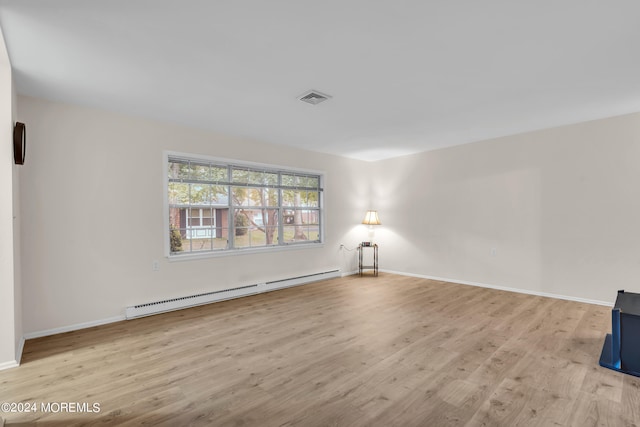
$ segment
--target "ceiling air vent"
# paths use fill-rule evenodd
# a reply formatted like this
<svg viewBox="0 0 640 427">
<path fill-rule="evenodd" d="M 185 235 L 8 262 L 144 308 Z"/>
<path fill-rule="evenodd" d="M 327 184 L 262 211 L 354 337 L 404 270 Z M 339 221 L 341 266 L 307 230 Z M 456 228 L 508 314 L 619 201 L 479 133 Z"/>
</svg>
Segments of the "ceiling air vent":
<svg viewBox="0 0 640 427">
<path fill-rule="evenodd" d="M 331 98 L 331 96 L 327 95 L 315 90 L 310 90 L 297 98 L 301 101 L 314 105 L 316 105 Z"/>
</svg>

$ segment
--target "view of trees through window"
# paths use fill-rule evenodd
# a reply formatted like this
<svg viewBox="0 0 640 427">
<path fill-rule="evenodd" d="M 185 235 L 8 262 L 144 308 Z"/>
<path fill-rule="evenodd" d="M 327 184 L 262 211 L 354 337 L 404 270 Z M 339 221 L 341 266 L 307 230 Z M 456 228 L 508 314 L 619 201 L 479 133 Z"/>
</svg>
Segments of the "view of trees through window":
<svg viewBox="0 0 640 427">
<path fill-rule="evenodd" d="M 289 245 L 321 242 L 321 202 L 322 198 L 321 175 L 316 175 L 276 169 L 249 167 L 188 158 L 168 156 L 168 182 L 169 238 L 170 254 L 175 255 L 191 253 Z"/>
</svg>

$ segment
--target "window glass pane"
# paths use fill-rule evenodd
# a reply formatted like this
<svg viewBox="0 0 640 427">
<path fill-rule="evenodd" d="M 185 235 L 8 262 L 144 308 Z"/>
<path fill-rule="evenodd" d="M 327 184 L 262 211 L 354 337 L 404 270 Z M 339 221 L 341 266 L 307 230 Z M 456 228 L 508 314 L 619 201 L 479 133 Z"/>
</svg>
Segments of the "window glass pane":
<svg viewBox="0 0 640 427">
<path fill-rule="evenodd" d="M 181 228 L 180 219 L 181 215 L 180 214 L 180 208 L 176 207 L 169 207 L 169 227 L 173 229 Z"/>
<path fill-rule="evenodd" d="M 278 222 L 278 209 L 236 209 L 236 218 L 240 217 L 240 216 L 245 218 L 240 221 L 242 226 L 250 226 L 261 229 L 265 226 L 277 226 Z"/>
<path fill-rule="evenodd" d="M 170 227 L 169 233 L 170 237 L 170 253 L 179 253 L 185 250 L 189 251 L 189 247 L 183 244 L 184 237 L 186 236 L 186 229 L 181 229 L 174 227 Z"/>
<path fill-rule="evenodd" d="M 268 185 L 274 185 L 272 186 L 278 185 L 278 173 L 266 172 L 264 174 L 263 184 Z"/>
<path fill-rule="evenodd" d="M 288 225 L 283 227 L 283 235 L 285 243 L 290 243 L 303 241 L 307 241 L 308 237 L 307 228 L 304 226 L 290 226 Z"/>
<path fill-rule="evenodd" d="M 253 247 L 260 246 L 265 246 L 266 244 L 266 235 L 264 231 L 258 231 L 258 230 L 254 228 L 250 228 L 249 231 L 249 246 Z"/>
<path fill-rule="evenodd" d="M 213 249 L 227 249 L 228 247 L 228 240 L 225 238 L 214 238 L 212 241 Z"/>
<path fill-rule="evenodd" d="M 267 238 L 265 238 L 265 244 L 270 245 L 277 245 L 279 244 L 278 235 L 278 228 L 277 226 L 271 227 L 273 226 L 267 226 L 265 231 Z M 267 242 L 268 239 L 270 243 Z"/>
<path fill-rule="evenodd" d="M 251 224 L 250 221 L 251 215 L 245 212 L 237 209 L 234 212 L 234 239 L 236 247 L 249 247 L 249 228 Z"/>
<path fill-rule="evenodd" d="M 317 207 L 319 199 L 319 193 L 316 191 L 300 191 L 300 205 L 297 206 L 308 207 Z"/>
<path fill-rule="evenodd" d="M 292 210 L 284 210 L 283 213 L 283 224 L 287 225 L 289 224 L 293 224 L 294 222 L 294 211 Z"/>
<path fill-rule="evenodd" d="M 233 205 L 238 206 L 250 206 L 249 189 L 245 187 L 232 187 Z"/>
<path fill-rule="evenodd" d="M 209 251 L 213 249 L 212 240 L 210 237 L 195 237 L 196 234 L 207 234 L 203 232 L 205 230 L 197 230 L 197 233 L 194 232 L 194 236 L 191 240 L 191 249 L 193 252 L 204 251 Z"/>
<path fill-rule="evenodd" d="M 283 234 L 285 243 L 307 242 L 310 241 L 319 241 L 320 234 L 318 225 L 312 225 L 302 224 L 300 225 L 288 225 L 283 227 Z"/>
<path fill-rule="evenodd" d="M 294 231 L 293 235 L 302 236 L 303 232 L 308 238 L 309 236 L 308 232 L 310 228 L 313 232 L 313 239 L 316 240 L 319 235 L 319 220 L 320 212 L 317 210 L 285 210 L 283 214 L 283 220 L 285 225 L 289 226 L 290 225 L 295 227 L 290 229 Z M 292 238 L 290 233 L 285 233 L 285 236 Z M 302 232 L 300 227 L 304 227 L 306 231 Z"/>
<path fill-rule="evenodd" d="M 248 170 L 244 169 L 233 168 L 232 171 L 232 182 L 237 183 L 247 183 L 248 181 Z"/>
<path fill-rule="evenodd" d="M 210 189 L 210 193 L 211 201 L 212 205 L 228 205 L 229 202 L 228 197 L 228 187 L 220 185 L 212 185 Z"/>
<path fill-rule="evenodd" d="M 241 247 L 250 247 L 258 245 L 270 245 L 278 243 L 277 238 L 278 210 L 274 209 L 235 209 L 235 223 L 236 227 L 235 240 L 236 246 Z"/>
<path fill-rule="evenodd" d="M 211 180 L 214 182 L 227 182 L 228 180 L 228 167 L 212 166 L 210 171 L 211 175 Z"/>
<path fill-rule="evenodd" d="M 170 179 L 188 179 L 190 170 L 188 162 L 180 161 L 169 161 L 169 167 L 168 174 Z"/>
<path fill-rule="evenodd" d="M 216 249 L 227 249 L 229 241 L 229 230 L 227 227 L 223 227 L 217 226 L 219 227 L 214 228 L 213 248 Z"/>
<path fill-rule="evenodd" d="M 316 191 L 291 190 L 282 190 L 282 198 L 283 206 L 300 207 L 318 207 L 319 193 Z"/>
<path fill-rule="evenodd" d="M 201 225 L 200 220 L 200 213 L 198 209 L 190 209 L 189 211 L 189 215 L 187 219 L 186 227 L 190 230 L 193 227 L 198 227 Z M 188 234 L 189 238 L 193 238 L 191 234 Z"/>
<path fill-rule="evenodd" d="M 277 206 L 278 202 L 277 189 L 269 188 L 238 187 L 237 187 L 232 187 L 234 200 L 233 201 L 235 206 Z"/>
<path fill-rule="evenodd" d="M 246 176 L 247 178 L 246 182 L 250 184 L 262 184 L 264 180 L 264 173 L 260 171 L 255 171 L 249 170 L 251 171 L 248 171 Z"/>
<path fill-rule="evenodd" d="M 191 163 L 190 179 L 194 180 L 205 181 L 210 181 L 210 168 L 209 164 Z"/>
<path fill-rule="evenodd" d="M 308 222 L 310 224 L 319 225 L 320 223 L 320 211 L 318 210 L 309 210 L 308 215 L 309 213 Z"/>
<path fill-rule="evenodd" d="M 319 225 L 310 225 L 308 228 L 308 232 L 307 236 L 309 241 L 313 241 L 318 242 L 320 241 L 320 230 Z"/>
<path fill-rule="evenodd" d="M 193 205 L 210 205 L 211 190 L 211 185 L 194 184 L 190 184 L 190 203 Z"/>
<path fill-rule="evenodd" d="M 288 207 L 292 207 L 295 206 L 295 190 L 282 190 L 282 206 Z"/>
<path fill-rule="evenodd" d="M 316 176 L 312 176 L 292 174 L 282 174 L 282 186 L 297 187 L 304 188 L 315 189 L 319 188 L 319 178 Z"/>
<path fill-rule="evenodd" d="M 299 219 L 293 222 L 296 224 L 309 224 L 309 211 L 297 210 L 297 219 Z"/>
<path fill-rule="evenodd" d="M 278 228 L 276 227 L 267 226 L 259 229 L 255 227 L 247 227 L 242 229 L 242 235 L 235 237 L 236 247 L 241 248 L 267 246 L 278 245 Z"/>
<path fill-rule="evenodd" d="M 274 172 L 240 168 L 234 167 L 232 173 L 232 182 L 240 184 L 269 185 L 278 185 L 278 173 Z"/>
<path fill-rule="evenodd" d="M 202 214 L 201 225 L 204 227 L 211 227 L 215 225 L 215 219 L 214 214 L 212 209 L 208 208 L 203 208 L 202 210 Z"/>
<path fill-rule="evenodd" d="M 168 200 L 170 205 L 189 205 L 189 184 L 185 184 L 176 182 L 170 182 L 168 190 Z"/>
<path fill-rule="evenodd" d="M 295 175 L 286 174 L 282 174 L 282 185 L 284 186 L 293 187 L 298 185 L 298 177 Z"/>
<path fill-rule="evenodd" d="M 268 206 L 268 203 L 266 199 L 267 194 L 269 190 L 262 188 L 258 189 L 254 188 L 248 188 L 246 192 L 246 206 Z"/>
<path fill-rule="evenodd" d="M 318 189 L 319 187 L 319 179 L 316 175 L 315 177 L 308 176 L 304 179 L 305 187 Z"/>
<path fill-rule="evenodd" d="M 299 216 L 301 220 L 302 221 L 298 223 L 305 224 L 309 224 L 313 221 L 311 221 L 311 216 L 310 211 L 306 210 L 301 210 L 303 211 L 299 211 Z"/>
<path fill-rule="evenodd" d="M 271 188 L 270 188 L 263 189 L 264 193 L 263 192 L 264 202 L 265 204 L 262 206 L 277 207 L 278 205 L 278 195 L 279 191 L 277 189 Z"/>
<path fill-rule="evenodd" d="M 201 227 L 196 226 L 187 228 L 186 238 L 192 240 L 192 245 L 195 240 L 207 239 L 211 239 L 215 230 L 210 227 Z"/>
</svg>

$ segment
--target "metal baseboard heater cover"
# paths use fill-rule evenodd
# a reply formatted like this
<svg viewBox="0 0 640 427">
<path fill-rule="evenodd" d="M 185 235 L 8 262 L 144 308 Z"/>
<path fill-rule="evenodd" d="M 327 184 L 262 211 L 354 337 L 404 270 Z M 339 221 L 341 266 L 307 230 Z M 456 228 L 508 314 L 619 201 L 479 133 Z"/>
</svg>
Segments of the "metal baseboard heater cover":
<svg viewBox="0 0 640 427">
<path fill-rule="evenodd" d="M 279 280 L 222 290 L 169 299 L 127 307 L 125 313 L 127 319 L 132 319 L 207 304 L 266 292 L 337 277 L 341 276 L 338 269 L 329 271 Z"/>
</svg>

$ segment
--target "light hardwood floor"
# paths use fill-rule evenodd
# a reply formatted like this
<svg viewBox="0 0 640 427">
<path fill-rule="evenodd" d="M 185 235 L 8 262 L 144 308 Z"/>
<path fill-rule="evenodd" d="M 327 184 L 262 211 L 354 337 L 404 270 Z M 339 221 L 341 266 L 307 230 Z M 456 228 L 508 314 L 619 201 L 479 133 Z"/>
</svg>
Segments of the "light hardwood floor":
<svg viewBox="0 0 640 427">
<path fill-rule="evenodd" d="M 55 413 L 3 414 L 8 425 L 70 426 L 74 425 L 353 426 L 631 426 L 640 424 L 640 379 L 597 366 L 605 334 L 610 330 L 610 309 L 606 307 L 380 273 L 380 277 L 346 277 L 216 304 L 27 341 L 21 367 L 0 372 L 0 402 L 61 402 L 100 403 L 100 413 Z"/>
</svg>

